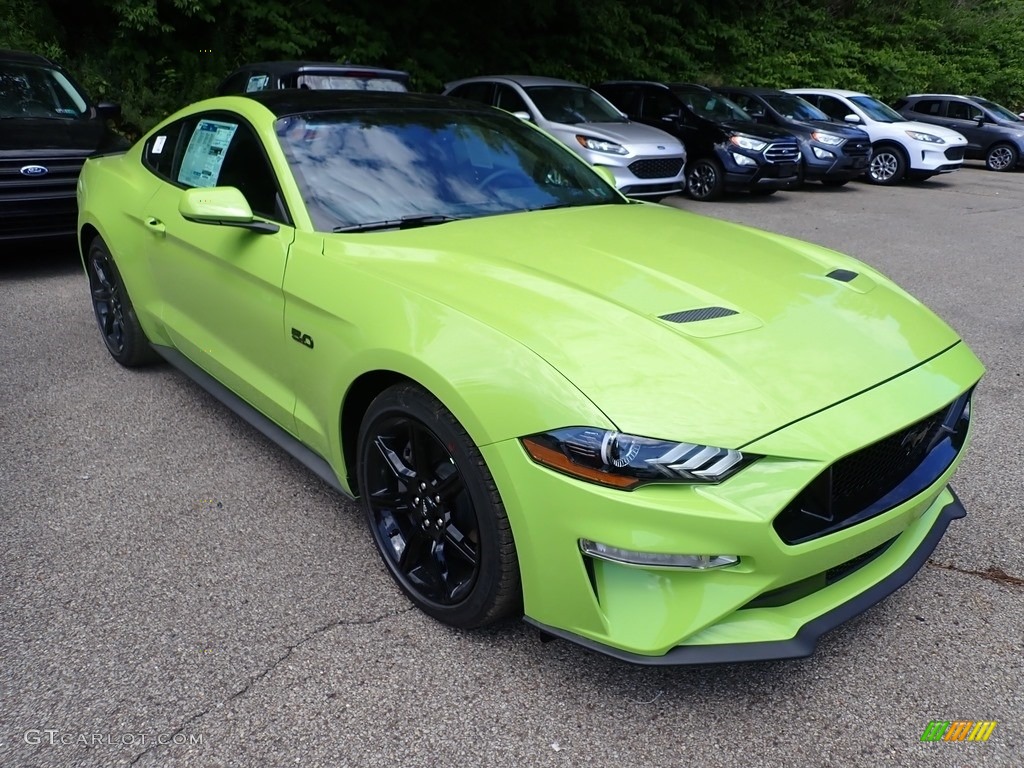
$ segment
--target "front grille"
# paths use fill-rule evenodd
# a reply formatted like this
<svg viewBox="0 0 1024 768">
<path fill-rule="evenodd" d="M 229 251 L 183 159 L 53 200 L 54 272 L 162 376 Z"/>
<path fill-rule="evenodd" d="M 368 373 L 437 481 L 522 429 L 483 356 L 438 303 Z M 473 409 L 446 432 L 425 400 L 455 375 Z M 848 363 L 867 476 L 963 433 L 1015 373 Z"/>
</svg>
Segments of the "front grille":
<svg viewBox="0 0 1024 768">
<path fill-rule="evenodd" d="M 861 156 L 869 154 L 871 150 L 870 142 L 856 140 L 852 140 L 846 142 L 843 146 L 844 153 L 851 156 Z"/>
<path fill-rule="evenodd" d="M 84 153 L 28 153 L 15 157 L 8 155 L 0 157 L 0 239 L 70 232 L 74 231 L 77 212 L 75 196 L 78 177 L 86 157 Z M 21 173 L 21 168 L 31 165 L 41 166 L 47 169 L 47 173 L 40 176 L 26 176 Z"/>
<path fill-rule="evenodd" d="M 963 445 L 969 427 L 970 393 L 966 393 L 953 403 L 908 427 L 837 461 L 803 489 L 775 519 L 773 525 L 780 538 L 788 544 L 796 544 L 825 535 L 864 521 L 906 502 L 932 484 L 950 467 Z"/>
<path fill-rule="evenodd" d="M 947 160 L 963 160 L 965 155 L 965 147 L 954 147 L 946 150 L 944 154 Z"/>
<path fill-rule="evenodd" d="M 766 160 L 770 163 L 793 163 L 797 162 L 800 156 L 799 146 L 795 143 L 791 144 L 787 143 L 773 143 L 766 148 L 763 153 Z"/>
<path fill-rule="evenodd" d="M 635 161 L 628 166 L 629 170 L 639 179 L 670 178 L 678 175 L 683 165 L 683 159 L 679 157 L 672 158 L 644 159 Z"/>
</svg>

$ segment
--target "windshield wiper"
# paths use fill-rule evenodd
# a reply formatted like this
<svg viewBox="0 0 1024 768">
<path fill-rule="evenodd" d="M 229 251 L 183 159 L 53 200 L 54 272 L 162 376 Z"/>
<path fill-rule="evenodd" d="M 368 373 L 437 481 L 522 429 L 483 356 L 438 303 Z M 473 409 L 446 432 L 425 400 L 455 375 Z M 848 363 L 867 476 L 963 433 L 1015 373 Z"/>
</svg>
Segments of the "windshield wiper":
<svg viewBox="0 0 1024 768">
<path fill-rule="evenodd" d="M 397 229 L 402 230 L 434 225 L 460 220 L 460 217 L 438 214 L 425 214 L 404 216 L 399 219 L 385 220 L 335 227 L 331 232 L 338 233 L 375 231 L 380 230 Z"/>
</svg>

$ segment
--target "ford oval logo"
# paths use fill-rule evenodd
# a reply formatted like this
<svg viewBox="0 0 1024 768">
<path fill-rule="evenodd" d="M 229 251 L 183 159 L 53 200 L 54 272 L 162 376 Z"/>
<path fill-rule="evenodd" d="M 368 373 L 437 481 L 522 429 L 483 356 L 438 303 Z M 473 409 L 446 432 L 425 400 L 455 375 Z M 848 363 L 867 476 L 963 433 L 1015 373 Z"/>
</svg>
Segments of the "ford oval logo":
<svg viewBox="0 0 1024 768">
<path fill-rule="evenodd" d="M 27 165 L 20 168 L 20 174 L 27 176 L 42 176 L 48 174 L 48 168 L 40 165 Z"/>
</svg>

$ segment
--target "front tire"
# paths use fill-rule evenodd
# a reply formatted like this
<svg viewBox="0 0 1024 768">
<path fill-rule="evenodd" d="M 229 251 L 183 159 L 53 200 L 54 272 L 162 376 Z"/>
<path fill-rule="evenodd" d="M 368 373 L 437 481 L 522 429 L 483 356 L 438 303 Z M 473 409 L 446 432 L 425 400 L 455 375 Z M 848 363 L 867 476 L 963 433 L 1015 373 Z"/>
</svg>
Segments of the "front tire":
<svg viewBox="0 0 1024 768">
<path fill-rule="evenodd" d="M 105 345 L 112 357 L 121 365 L 127 367 L 138 367 L 158 360 L 139 322 L 131 301 L 109 249 L 100 237 L 95 237 L 90 245 L 86 262 L 94 313 Z"/>
<path fill-rule="evenodd" d="M 990 171 L 1004 172 L 1013 170 L 1016 166 L 1019 158 L 1018 150 L 1013 145 L 1002 143 L 995 145 L 989 149 L 986 155 L 986 166 Z"/>
<path fill-rule="evenodd" d="M 719 199 L 724 191 L 724 178 L 721 166 L 713 159 L 703 158 L 694 161 L 687 171 L 687 192 L 693 199 L 704 202 L 709 202 Z"/>
<path fill-rule="evenodd" d="M 495 483 L 478 449 L 453 415 L 436 398 L 414 384 L 400 384 L 387 389 L 372 402 L 363 419 L 359 434 L 357 474 L 363 509 L 384 564 L 401 589 L 424 612 L 447 625 L 469 629 L 494 623 L 522 607 L 518 562 L 510 525 Z"/>
<path fill-rule="evenodd" d="M 893 185 L 899 183 L 906 175 L 907 163 L 903 151 L 894 145 L 881 145 L 875 148 L 866 176 L 871 183 L 882 185 Z"/>
</svg>

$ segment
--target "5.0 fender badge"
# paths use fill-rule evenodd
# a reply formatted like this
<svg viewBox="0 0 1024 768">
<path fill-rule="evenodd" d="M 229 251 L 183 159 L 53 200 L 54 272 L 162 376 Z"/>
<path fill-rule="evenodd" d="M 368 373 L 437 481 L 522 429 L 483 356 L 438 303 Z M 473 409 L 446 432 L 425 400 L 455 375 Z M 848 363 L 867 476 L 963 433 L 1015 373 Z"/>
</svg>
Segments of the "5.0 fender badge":
<svg viewBox="0 0 1024 768">
<path fill-rule="evenodd" d="M 42 176 L 48 173 L 48 168 L 40 165 L 27 165 L 20 168 L 20 174 L 27 176 Z"/>
</svg>

